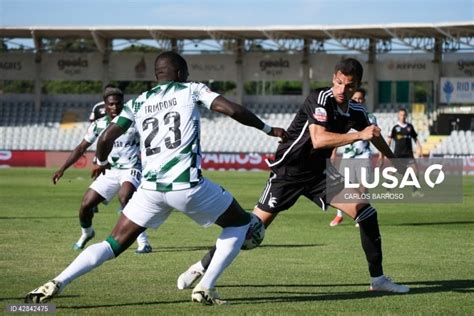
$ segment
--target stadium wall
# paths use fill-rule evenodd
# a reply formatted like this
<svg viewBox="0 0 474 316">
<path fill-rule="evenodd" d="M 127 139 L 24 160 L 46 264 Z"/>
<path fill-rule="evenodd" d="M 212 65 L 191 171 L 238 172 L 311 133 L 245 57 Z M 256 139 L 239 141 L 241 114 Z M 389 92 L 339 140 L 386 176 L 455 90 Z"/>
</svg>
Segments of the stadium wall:
<svg viewBox="0 0 474 316">
<path fill-rule="evenodd" d="M 154 81 L 153 67 L 156 53 L 112 53 L 108 63 L 103 63 L 101 53 L 44 53 L 41 60 L 39 72 L 41 80 L 100 80 L 105 77 L 111 80 Z M 273 80 L 303 80 L 302 54 L 275 53 L 247 53 L 243 55 L 243 80 L 248 81 Z M 418 53 L 408 54 L 402 53 L 377 54 L 375 67 L 377 80 L 432 80 L 439 75 L 431 54 Z M 201 54 L 199 55 L 183 55 L 188 61 L 190 72 L 190 80 L 203 81 L 213 80 L 218 81 L 237 81 L 235 55 L 229 54 Z M 35 55 L 31 53 L 23 53 L 0 53 L 1 80 L 30 80 L 35 77 L 36 72 Z M 319 53 L 310 55 L 310 80 L 327 80 L 332 77 L 333 67 L 342 57 L 354 57 L 360 60 L 367 70 L 367 54 L 332 54 Z M 448 77 L 474 77 L 474 53 L 446 53 L 442 59 L 440 75 Z"/>
<path fill-rule="evenodd" d="M 272 159 L 273 155 L 269 154 L 249 153 L 211 153 L 203 153 L 202 158 L 202 167 L 206 170 L 231 171 L 268 171 L 269 169 L 266 163 L 266 159 Z M 46 167 L 48 168 L 59 167 L 66 159 L 71 152 L 43 151 L 16 151 L 0 150 L 0 168 L 19 167 Z M 87 152 L 84 156 L 75 163 L 71 168 L 80 169 L 91 169 L 93 165 L 92 160 L 94 156 L 94 152 Z M 474 156 L 466 157 L 463 157 L 463 175 L 474 175 Z"/>
</svg>

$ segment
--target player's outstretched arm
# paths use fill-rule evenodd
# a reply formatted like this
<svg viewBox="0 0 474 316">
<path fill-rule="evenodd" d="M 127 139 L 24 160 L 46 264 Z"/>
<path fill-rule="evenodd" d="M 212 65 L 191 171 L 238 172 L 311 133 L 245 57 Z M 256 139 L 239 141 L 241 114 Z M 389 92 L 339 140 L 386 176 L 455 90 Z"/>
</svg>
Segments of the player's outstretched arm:
<svg viewBox="0 0 474 316">
<path fill-rule="evenodd" d="M 360 140 L 371 140 L 375 136 L 380 134 L 380 130 L 377 126 L 373 125 L 367 126 L 364 130 L 352 133 L 341 134 L 329 132 L 325 127 L 317 124 L 311 124 L 309 127 L 310 134 L 313 146 L 314 149 L 331 148 L 343 146 L 354 142 Z"/>
<path fill-rule="evenodd" d="M 384 139 L 380 134 L 379 136 L 375 137 L 371 140 L 372 144 L 379 150 L 381 154 L 381 156 L 382 160 L 384 156 L 390 159 L 393 158 L 395 158 L 395 156 L 390 148 L 389 144 L 386 143 Z"/>
<path fill-rule="evenodd" d="M 67 169 L 76 162 L 77 162 L 80 157 L 86 152 L 87 148 L 89 148 L 91 144 L 85 140 L 82 140 L 80 144 L 72 151 L 64 163 L 53 175 L 52 180 L 54 184 L 58 184 L 57 183 Z"/>
<path fill-rule="evenodd" d="M 211 106 L 211 110 L 224 114 L 232 118 L 240 123 L 244 125 L 253 127 L 263 131 L 268 135 L 281 138 L 282 142 L 286 141 L 288 137 L 287 133 L 284 129 L 276 127 L 271 127 L 266 124 L 252 112 L 243 106 L 232 102 L 221 96 L 219 96 L 212 102 Z"/>
<path fill-rule="evenodd" d="M 418 157 L 423 157 L 423 154 L 421 142 L 417 139 L 415 143 L 416 143 L 417 149 L 417 153 Z"/>
<path fill-rule="evenodd" d="M 114 141 L 123 134 L 126 133 L 124 129 L 115 123 L 111 123 L 102 133 L 99 138 L 97 142 L 96 154 L 97 160 L 97 167 L 94 167 L 92 171 L 92 178 L 96 179 L 99 175 L 104 173 L 110 166 L 107 159 L 113 147 Z"/>
</svg>

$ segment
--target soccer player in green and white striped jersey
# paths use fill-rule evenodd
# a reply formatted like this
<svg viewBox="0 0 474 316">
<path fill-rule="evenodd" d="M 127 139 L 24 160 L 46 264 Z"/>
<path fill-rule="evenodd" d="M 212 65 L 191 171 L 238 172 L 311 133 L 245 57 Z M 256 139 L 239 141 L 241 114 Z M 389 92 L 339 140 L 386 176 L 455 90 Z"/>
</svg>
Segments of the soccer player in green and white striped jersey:
<svg viewBox="0 0 474 316">
<path fill-rule="evenodd" d="M 92 221 L 94 214 L 94 209 L 102 202 L 107 203 L 117 194 L 123 209 L 140 184 L 141 173 L 141 169 L 139 153 L 139 143 L 138 134 L 136 129 L 133 125 L 129 130 L 116 140 L 114 144 L 108 159 L 111 168 L 104 174 L 100 176 L 93 182 L 85 193 L 79 211 L 79 216 L 82 233 L 77 242 L 73 245 L 73 249 L 78 250 L 83 249 L 86 243 L 95 236 L 95 232 L 92 226 Z M 75 163 L 98 138 L 116 116 L 119 115 L 123 108 L 123 94 L 121 90 L 110 86 L 104 90 L 103 98 L 106 115 L 92 122 L 80 144 L 74 149 L 64 163 L 54 174 L 52 178 L 54 184 L 56 184 L 68 168 Z M 137 253 L 148 253 L 152 250 L 145 231 L 137 237 L 138 246 Z"/>
<path fill-rule="evenodd" d="M 109 163 L 106 159 L 116 139 L 135 123 L 140 135 L 140 144 L 143 168 L 142 184 L 125 208 L 110 236 L 103 242 L 89 246 L 57 277 L 27 295 L 26 301 L 45 302 L 61 292 L 65 285 L 108 260 L 116 257 L 131 245 L 136 237 L 148 227 L 157 228 L 162 224 L 174 209 L 182 212 L 202 226 L 208 226 L 214 223 L 222 227 L 222 231 L 216 242 L 216 250 L 212 261 L 200 282 L 193 290 L 192 301 L 210 305 L 227 303 L 216 294 L 215 285 L 219 276 L 238 254 L 243 243 L 250 223 L 250 214 L 244 211 L 232 195 L 218 185 L 203 177 L 201 173 L 200 116 L 198 109 L 199 105 L 227 115 L 241 123 L 261 130 L 270 136 L 279 137 L 285 140 L 288 134 L 283 129 L 270 127 L 243 106 L 231 102 L 218 94 L 211 91 L 202 83 L 186 82 L 188 75 L 187 62 L 176 52 L 164 52 L 158 56 L 155 62 L 155 73 L 158 84 L 152 89 L 143 93 L 137 98 L 128 102 L 122 112 L 104 132 L 99 139 L 96 153 L 98 167 L 92 172 L 97 175 L 105 171 Z"/>
</svg>

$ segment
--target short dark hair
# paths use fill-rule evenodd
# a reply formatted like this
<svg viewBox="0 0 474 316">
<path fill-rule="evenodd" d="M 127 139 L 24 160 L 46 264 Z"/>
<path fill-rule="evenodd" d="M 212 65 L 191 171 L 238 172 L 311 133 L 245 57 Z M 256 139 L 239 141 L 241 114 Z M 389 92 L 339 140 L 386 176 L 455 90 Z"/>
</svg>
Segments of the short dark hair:
<svg viewBox="0 0 474 316">
<path fill-rule="evenodd" d="M 119 89 L 115 87 L 108 87 L 104 89 L 103 98 L 104 102 L 110 96 L 114 95 L 117 96 L 123 100 L 124 96 L 122 90 Z"/>
<path fill-rule="evenodd" d="M 161 59 L 165 59 L 169 60 L 176 70 L 180 71 L 184 73 L 188 74 L 188 66 L 186 60 L 179 54 L 173 51 L 166 51 L 161 53 L 156 57 L 155 62 L 155 66 L 157 62 L 157 61 Z"/>
<path fill-rule="evenodd" d="M 347 76 L 352 76 L 357 78 L 360 83 L 362 80 L 363 72 L 363 68 L 359 61 L 353 58 L 348 58 L 342 60 L 336 64 L 335 68 L 334 73 L 337 73 L 339 71 L 343 74 Z"/>
<path fill-rule="evenodd" d="M 402 111 L 406 113 L 404 114 L 407 114 L 407 112 L 406 108 L 402 107 L 400 107 L 398 111 L 398 112 Z"/>
<path fill-rule="evenodd" d="M 357 88 L 354 93 L 358 93 L 356 92 L 362 93 L 362 94 L 365 99 L 366 94 L 366 90 L 363 88 Z"/>
</svg>

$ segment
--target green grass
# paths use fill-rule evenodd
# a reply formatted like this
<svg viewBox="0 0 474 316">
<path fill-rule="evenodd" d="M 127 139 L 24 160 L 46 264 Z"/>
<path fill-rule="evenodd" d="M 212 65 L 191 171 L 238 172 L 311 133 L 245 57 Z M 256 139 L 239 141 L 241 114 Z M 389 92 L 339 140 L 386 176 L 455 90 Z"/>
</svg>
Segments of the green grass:
<svg viewBox="0 0 474 316">
<path fill-rule="evenodd" d="M 161 228 L 149 231 L 154 251 L 151 255 L 138 256 L 133 253 L 135 245 L 116 260 L 107 263 L 69 285 L 63 294 L 54 300 L 58 314 L 113 314 L 118 315 L 141 314 L 257 314 L 261 315 L 308 314 L 388 314 L 461 315 L 474 313 L 474 177 L 464 177 L 464 204 L 377 204 L 383 240 L 385 273 L 396 280 L 411 287 L 411 293 L 405 295 L 372 293 L 367 291 L 369 278 L 365 259 L 360 244 L 358 230 L 347 217 L 342 226 L 331 229 L 328 224 L 334 214 L 333 210 L 325 213 L 303 198 L 292 209 L 281 214 L 266 233 L 266 238 L 262 247 L 252 251 L 242 252 L 234 263 L 227 269 L 218 282 L 219 294 L 233 303 L 228 306 L 205 307 L 190 303 L 190 290 L 178 291 L 175 286 L 177 276 L 192 263 L 198 260 L 213 243 L 219 232 L 217 227 L 203 229 L 181 214 L 173 214 Z M 70 248 L 80 234 L 77 212 L 83 193 L 90 182 L 88 172 L 70 170 L 56 187 L 49 181 L 54 170 L 40 169 L 0 169 L 0 300 L 5 304 L 20 303 L 27 292 L 57 275 L 78 254 Z M 206 176 L 221 184 L 234 194 L 244 208 L 251 210 L 264 187 L 267 174 L 255 172 L 206 172 Z M 118 201 L 114 200 L 109 206 L 102 206 L 94 219 L 96 234 L 94 241 L 100 241 L 107 237 L 117 218 Z"/>
</svg>

